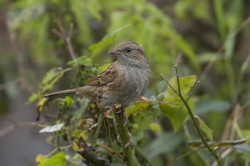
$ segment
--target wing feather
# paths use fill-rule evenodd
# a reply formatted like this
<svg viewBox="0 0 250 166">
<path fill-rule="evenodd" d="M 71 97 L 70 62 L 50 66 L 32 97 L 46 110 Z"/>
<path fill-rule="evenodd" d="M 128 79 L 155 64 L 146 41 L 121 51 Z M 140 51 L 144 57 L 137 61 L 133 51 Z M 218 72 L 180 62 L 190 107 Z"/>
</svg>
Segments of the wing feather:
<svg viewBox="0 0 250 166">
<path fill-rule="evenodd" d="M 95 86 L 102 86 L 106 85 L 110 84 L 109 85 L 113 83 L 114 82 L 116 77 L 118 73 L 117 66 L 117 62 L 112 63 L 108 68 L 107 68 L 102 72 L 92 79 L 88 84 L 88 85 Z"/>
</svg>

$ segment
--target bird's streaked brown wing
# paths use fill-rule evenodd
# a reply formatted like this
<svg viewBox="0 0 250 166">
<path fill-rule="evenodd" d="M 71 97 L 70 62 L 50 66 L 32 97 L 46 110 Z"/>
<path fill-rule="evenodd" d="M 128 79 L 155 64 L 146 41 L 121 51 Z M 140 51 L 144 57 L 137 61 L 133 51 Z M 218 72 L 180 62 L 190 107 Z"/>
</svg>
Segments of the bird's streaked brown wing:
<svg viewBox="0 0 250 166">
<path fill-rule="evenodd" d="M 117 62 L 112 63 L 107 69 L 106 69 L 91 80 L 88 84 L 88 85 L 95 86 L 102 86 L 106 85 L 111 84 L 115 81 L 115 79 L 117 76 L 118 72 L 116 68 L 117 68 Z"/>
</svg>

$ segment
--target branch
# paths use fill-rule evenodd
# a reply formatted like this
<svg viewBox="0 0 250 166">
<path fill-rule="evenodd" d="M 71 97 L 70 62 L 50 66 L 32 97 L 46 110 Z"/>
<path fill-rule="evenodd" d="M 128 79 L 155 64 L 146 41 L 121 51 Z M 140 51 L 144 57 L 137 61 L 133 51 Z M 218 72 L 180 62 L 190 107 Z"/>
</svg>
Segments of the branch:
<svg viewBox="0 0 250 166">
<path fill-rule="evenodd" d="M 0 129 L 0 138 L 6 135 L 14 130 L 21 128 L 31 127 L 33 124 L 34 123 L 26 122 L 17 122 L 13 120 L 10 121 L 13 123 L 8 126 L 4 128 Z"/>
<path fill-rule="evenodd" d="M 128 120 L 126 115 L 125 114 L 124 109 L 120 106 L 122 105 L 117 104 L 112 106 L 112 110 L 114 113 L 114 122 L 116 125 L 116 126 L 118 133 L 118 141 L 123 147 L 123 154 L 124 162 L 128 163 L 127 164 L 127 166 L 135 166 L 137 165 L 135 155 L 134 149 L 132 146 L 132 137 L 129 131 L 127 126 L 127 122 Z"/>
<path fill-rule="evenodd" d="M 0 84 L 0 91 L 4 90 L 10 87 L 11 86 L 12 86 L 20 82 L 20 81 L 21 80 L 17 79 L 6 83 Z"/>
<path fill-rule="evenodd" d="M 124 157 L 122 155 L 113 149 L 102 144 L 98 144 L 96 145 L 108 151 L 111 155 L 111 157 L 115 157 L 118 161 L 122 161 L 120 160 Z"/>
<path fill-rule="evenodd" d="M 73 24 L 70 24 L 69 30 L 68 34 L 66 34 L 64 29 L 60 21 L 59 20 L 55 20 L 55 23 L 58 29 L 52 29 L 53 32 L 58 36 L 64 40 L 65 44 L 70 55 L 73 60 L 74 60 L 76 59 L 76 55 L 73 49 L 71 41 L 72 30 L 73 28 Z"/>
<path fill-rule="evenodd" d="M 162 74 L 161 75 L 171 89 L 179 96 L 179 92 L 177 92 L 169 82 L 166 77 Z"/>
<path fill-rule="evenodd" d="M 79 154 L 85 159 L 86 159 L 87 162 L 93 164 L 95 166 L 101 166 L 106 165 L 106 162 L 103 160 L 98 159 L 97 155 L 96 157 L 96 152 L 94 152 L 94 151 L 91 147 L 87 145 L 86 141 L 81 137 L 79 140 L 78 145 L 79 150 L 76 152 Z"/>
<path fill-rule="evenodd" d="M 188 102 L 188 101 L 194 93 L 197 88 L 198 84 L 199 86 L 200 81 L 198 79 L 195 83 L 195 84 L 191 90 L 188 97 L 187 97 L 186 101 Z"/>
<path fill-rule="evenodd" d="M 141 103 L 150 103 L 163 104 L 169 104 L 169 103 L 161 101 L 156 100 L 152 100 L 147 98 L 143 96 L 140 98 L 141 99 L 137 101 L 136 104 Z"/>
<path fill-rule="evenodd" d="M 185 106 L 188 111 L 189 115 L 190 115 L 191 119 L 192 120 L 199 135 L 202 141 L 205 146 L 214 157 L 219 165 L 221 165 L 220 157 L 219 157 L 213 149 L 209 146 L 204 137 L 200 128 L 195 119 L 195 117 L 187 101 L 188 101 L 189 97 L 186 101 L 185 99 L 181 92 L 180 82 L 178 74 L 178 63 L 173 67 L 175 67 L 177 83 L 178 87 L 178 91 L 175 90 L 164 76 L 162 75 L 164 79 L 170 87 L 179 97 Z"/>
</svg>

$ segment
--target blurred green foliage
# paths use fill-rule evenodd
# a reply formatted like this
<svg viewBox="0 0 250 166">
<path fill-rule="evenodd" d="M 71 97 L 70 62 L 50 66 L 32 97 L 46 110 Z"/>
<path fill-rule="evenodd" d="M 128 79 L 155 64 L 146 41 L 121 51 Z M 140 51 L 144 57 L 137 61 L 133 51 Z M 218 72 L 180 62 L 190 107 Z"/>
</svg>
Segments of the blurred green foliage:
<svg viewBox="0 0 250 166">
<path fill-rule="evenodd" d="M 195 95 L 189 102 L 192 109 L 198 116 L 197 120 L 209 140 L 234 140 L 250 136 L 249 122 L 250 78 L 250 52 L 249 48 L 250 38 L 250 2 L 242 0 L 223 1 L 219 0 L 204 0 L 200 1 L 192 0 L 165 1 L 161 0 L 150 1 L 144 0 L 126 0 L 122 1 L 112 0 L 73 0 L 69 1 L 49 0 L 15 0 L 13 1 L 0 1 L 0 79 L 1 83 L 0 90 L 5 90 L 0 95 L 0 108 L 4 111 L 8 106 L 8 102 L 15 94 L 23 90 L 32 96 L 28 99 L 28 103 L 38 101 L 38 112 L 46 115 L 51 113 L 47 106 L 53 104 L 57 111 L 52 112 L 58 117 L 51 122 L 51 126 L 57 124 L 64 123 L 64 127 L 50 136 L 51 144 L 55 144 L 58 136 L 71 146 L 59 153 L 54 153 L 43 156 L 37 156 L 37 162 L 41 165 L 68 165 L 79 164 L 80 157 L 76 152 L 78 147 L 76 145 L 79 138 L 83 137 L 90 143 L 96 128 L 90 128 L 96 123 L 98 116 L 96 107 L 88 100 L 69 97 L 46 101 L 40 99 L 48 91 L 54 89 L 67 89 L 84 85 L 92 77 L 107 67 L 113 61 L 108 55 L 108 49 L 120 41 L 132 40 L 142 45 L 152 67 L 152 80 L 151 87 L 145 95 L 148 99 L 168 103 L 144 102 L 134 104 L 126 109 L 130 121 L 129 125 L 133 139 L 133 145 L 140 151 L 155 165 L 211 165 L 214 161 L 205 150 L 195 149 L 192 153 L 186 142 L 199 139 L 186 111 L 181 102 L 161 78 L 160 73 L 171 78 L 170 82 L 176 88 L 173 66 L 176 62 L 176 58 L 179 54 L 183 55 L 182 61 L 179 67 L 180 75 L 183 80 L 188 78 L 186 87 L 181 87 L 185 93 L 189 92 L 197 78 L 201 81 Z M 227 165 L 249 165 L 249 141 L 239 146 L 222 147 L 218 150 L 220 154 L 226 150 L 231 150 L 222 161 Z M 54 32 L 63 31 L 70 40 L 77 58 L 73 60 L 68 51 L 69 47 L 62 37 Z M 109 149 L 105 151 L 99 147 L 96 155 L 110 154 Z M 107 133 L 103 132 L 100 136 L 100 140 L 107 144 Z M 106 157 L 107 162 L 118 165 L 122 162 L 118 159 L 111 160 Z M 116 133 L 111 126 L 112 136 L 115 142 Z M 115 151 L 120 151 L 119 147 L 114 147 Z M 112 123 L 112 114 L 108 122 Z M 18 87 L 11 85 L 17 83 Z M 74 137 L 73 142 L 70 136 Z"/>
</svg>

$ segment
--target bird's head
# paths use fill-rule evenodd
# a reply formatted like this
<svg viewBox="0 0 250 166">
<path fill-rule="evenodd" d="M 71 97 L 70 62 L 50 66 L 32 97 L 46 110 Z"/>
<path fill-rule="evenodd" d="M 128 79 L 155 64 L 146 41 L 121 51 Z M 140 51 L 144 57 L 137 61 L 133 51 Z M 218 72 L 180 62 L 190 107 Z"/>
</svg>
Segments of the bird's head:
<svg viewBox="0 0 250 166">
<path fill-rule="evenodd" d="M 138 44 L 136 42 L 128 41 L 124 41 L 126 42 L 122 42 L 116 45 L 114 49 L 109 52 L 111 54 L 115 56 L 116 56 L 117 62 L 123 65 L 133 66 L 142 67 L 149 67 L 149 64 L 142 47 Z"/>
</svg>

